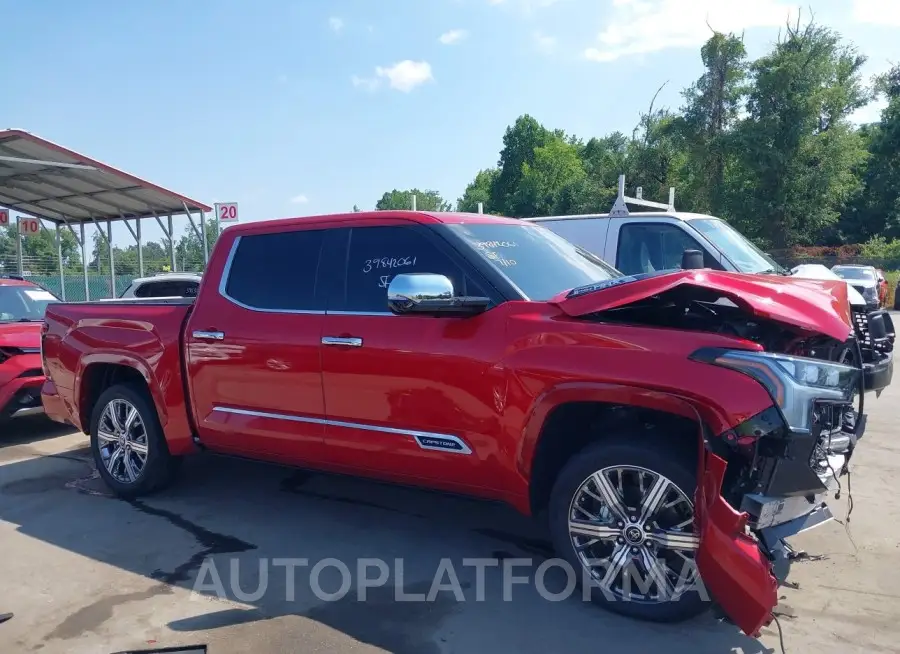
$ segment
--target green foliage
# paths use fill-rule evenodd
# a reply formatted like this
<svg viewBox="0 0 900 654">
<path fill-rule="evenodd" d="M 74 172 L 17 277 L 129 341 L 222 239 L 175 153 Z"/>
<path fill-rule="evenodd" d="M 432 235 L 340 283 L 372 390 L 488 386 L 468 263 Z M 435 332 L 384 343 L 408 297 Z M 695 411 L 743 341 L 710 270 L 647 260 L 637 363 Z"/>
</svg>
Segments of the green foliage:
<svg viewBox="0 0 900 654">
<path fill-rule="evenodd" d="M 42 230 L 37 234 L 22 237 L 22 252 L 23 260 L 27 262 L 29 271 L 35 274 L 53 274 L 58 272 L 56 236 L 55 231 Z M 61 251 L 65 270 L 80 271 L 81 267 L 79 247 L 75 238 L 67 229 L 63 229 L 59 232 L 61 236 Z M 0 230 L 0 261 L 7 265 L 13 265 L 16 260 L 16 227 L 7 227 Z"/>
<path fill-rule="evenodd" d="M 375 208 L 379 210 L 412 210 L 413 195 L 416 199 L 416 209 L 422 211 L 448 211 L 452 210 L 452 204 L 445 201 L 437 191 L 429 190 L 422 191 L 418 189 L 400 190 L 395 189 L 384 194 L 378 201 Z"/>
<path fill-rule="evenodd" d="M 871 259 L 891 259 L 900 261 L 900 238 L 889 241 L 884 236 L 877 236 L 862 244 L 860 254 L 864 257 Z"/>
<path fill-rule="evenodd" d="M 463 194 L 457 201 L 457 210 L 463 212 L 477 212 L 479 203 L 482 203 L 482 209 L 484 213 L 492 213 L 491 206 L 492 192 L 500 171 L 496 168 L 480 170 L 476 175 L 475 179 L 467 186 Z"/>
<path fill-rule="evenodd" d="M 655 95 L 630 136 L 617 132 L 585 140 L 545 126 L 528 113 L 506 128 L 497 166 L 480 170 L 456 202 L 458 211 L 476 211 L 480 201 L 486 213 L 518 217 L 607 212 L 615 199 L 618 175 L 625 174 L 630 191 L 640 185 L 646 198 L 664 202 L 674 185 L 678 210 L 707 213 L 725 218 L 762 247 L 783 251 L 800 246 L 837 246 L 878 237 L 900 238 L 900 65 L 868 87 L 860 74 L 866 59 L 836 32 L 813 22 L 802 26 L 799 21 L 784 28 L 782 38 L 761 58 L 749 60 L 740 35 L 714 33 L 699 52 L 705 71 L 683 94 L 684 104 L 678 111 L 656 106 Z M 889 99 L 878 123 L 856 127 L 850 122 L 851 114 L 872 100 L 877 93 Z M 378 208 L 409 208 L 408 192 L 395 191 L 384 195 Z"/>
</svg>

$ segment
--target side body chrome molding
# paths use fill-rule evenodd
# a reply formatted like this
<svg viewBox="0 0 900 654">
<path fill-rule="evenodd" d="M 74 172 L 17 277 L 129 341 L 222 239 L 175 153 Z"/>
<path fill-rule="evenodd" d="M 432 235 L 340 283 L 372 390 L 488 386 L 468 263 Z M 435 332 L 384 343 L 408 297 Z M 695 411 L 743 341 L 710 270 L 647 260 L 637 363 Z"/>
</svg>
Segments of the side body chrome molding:
<svg viewBox="0 0 900 654">
<path fill-rule="evenodd" d="M 462 454 L 467 455 L 472 454 L 472 450 L 463 440 L 456 436 L 444 434 L 370 425 L 302 416 L 298 416 L 230 407 L 220 406 L 215 406 L 212 411 L 216 412 L 297 422 L 324 425 L 384 433 L 409 437 L 413 439 L 421 449 Z"/>
</svg>

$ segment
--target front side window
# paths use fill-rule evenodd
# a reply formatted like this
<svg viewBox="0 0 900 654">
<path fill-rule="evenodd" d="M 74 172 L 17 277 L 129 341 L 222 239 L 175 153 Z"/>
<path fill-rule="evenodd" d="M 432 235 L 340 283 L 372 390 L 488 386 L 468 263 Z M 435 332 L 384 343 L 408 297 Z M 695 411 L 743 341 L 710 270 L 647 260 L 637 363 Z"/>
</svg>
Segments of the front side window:
<svg viewBox="0 0 900 654">
<path fill-rule="evenodd" d="M 593 255 L 578 247 L 544 227 L 527 223 L 516 224 L 474 223 L 448 225 L 448 229 L 460 238 L 482 258 L 503 275 L 529 299 L 537 301 L 547 301 L 563 291 L 618 277 L 620 273 Z"/>
<path fill-rule="evenodd" d="M 385 226 L 381 227 L 358 227 L 351 230 L 347 256 L 346 279 L 343 297 L 339 297 L 329 309 L 368 313 L 388 313 L 387 300 L 388 286 L 395 275 L 405 273 L 429 273 L 443 275 L 450 279 L 457 294 L 465 294 L 467 284 L 471 286 L 471 281 L 467 280 L 461 267 L 434 242 L 412 226 Z"/>
<path fill-rule="evenodd" d="M 52 293 L 36 286 L 17 286 L 0 286 L 0 322 L 39 322 L 43 320 L 48 303 L 60 301 Z"/>
<path fill-rule="evenodd" d="M 318 306 L 315 295 L 315 286 L 320 252 L 325 232 L 321 230 L 300 230 L 294 231 L 241 236 L 227 273 L 225 295 L 236 302 L 253 309 L 275 311 L 299 311 L 322 310 L 324 306 Z"/>
<path fill-rule="evenodd" d="M 711 268 L 720 268 L 718 264 L 698 241 L 678 226 L 666 223 L 627 223 L 620 226 L 616 267 L 624 273 L 629 275 L 655 272 L 659 271 L 681 269 L 683 251 L 690 249 L 698 250 L 704 254 L 704 266 Z"/>
<path fill-rule="evenodd" d="M 693 219 L 688 224 L 705 237 L 735 265 L 739 272 L 750 273 L 781 273 L 786 271 L 739 232 L 723 220 L 716 218 Z"/>
</svg>

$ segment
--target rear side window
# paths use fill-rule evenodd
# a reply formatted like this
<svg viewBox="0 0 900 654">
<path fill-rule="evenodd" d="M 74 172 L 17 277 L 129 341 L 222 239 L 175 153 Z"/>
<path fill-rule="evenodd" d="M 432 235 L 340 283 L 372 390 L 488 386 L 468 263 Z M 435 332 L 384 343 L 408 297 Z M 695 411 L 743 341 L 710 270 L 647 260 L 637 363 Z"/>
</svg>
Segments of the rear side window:
<svg viewBox="0 0 900 654">
<path fill-rule="evenodd" d="M 179 297 L 196 297 L 198 285 L 196 282 L 184 281 L 160 281 L 158 282 L 148 282 L 140 285 L 135 291 L 134 296 L 140 298 Z"/>
<path fill-rule="evenodd" d="M 225 295 L 230 299 L 251 309 L 275 311 L 307 311 L 324 309 L 316 300 L 315 287 L 319 256 L 325 232 L 321 230 L 300 230 L 288 232 L 242 236 L 234 253 L 227 275 Z"/>
</svg>

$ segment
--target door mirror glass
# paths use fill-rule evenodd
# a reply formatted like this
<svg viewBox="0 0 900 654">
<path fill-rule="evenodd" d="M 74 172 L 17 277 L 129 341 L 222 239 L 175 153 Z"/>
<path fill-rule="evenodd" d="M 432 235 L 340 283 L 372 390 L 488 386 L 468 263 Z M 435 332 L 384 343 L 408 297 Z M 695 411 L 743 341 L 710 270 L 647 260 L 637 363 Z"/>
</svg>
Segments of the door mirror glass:
<svg viewBox="0 0 900 654">
<path fill-rule="evenodd" d="M 394 314 L 446 314 L 469 315 L 483 311 L 489 303 L 489 298 L 457 296 L 451 280 L 443 275 L 427 273 L 408 273 L 395 275 L 388 287 L 388 307 Z"/>
</svg>

